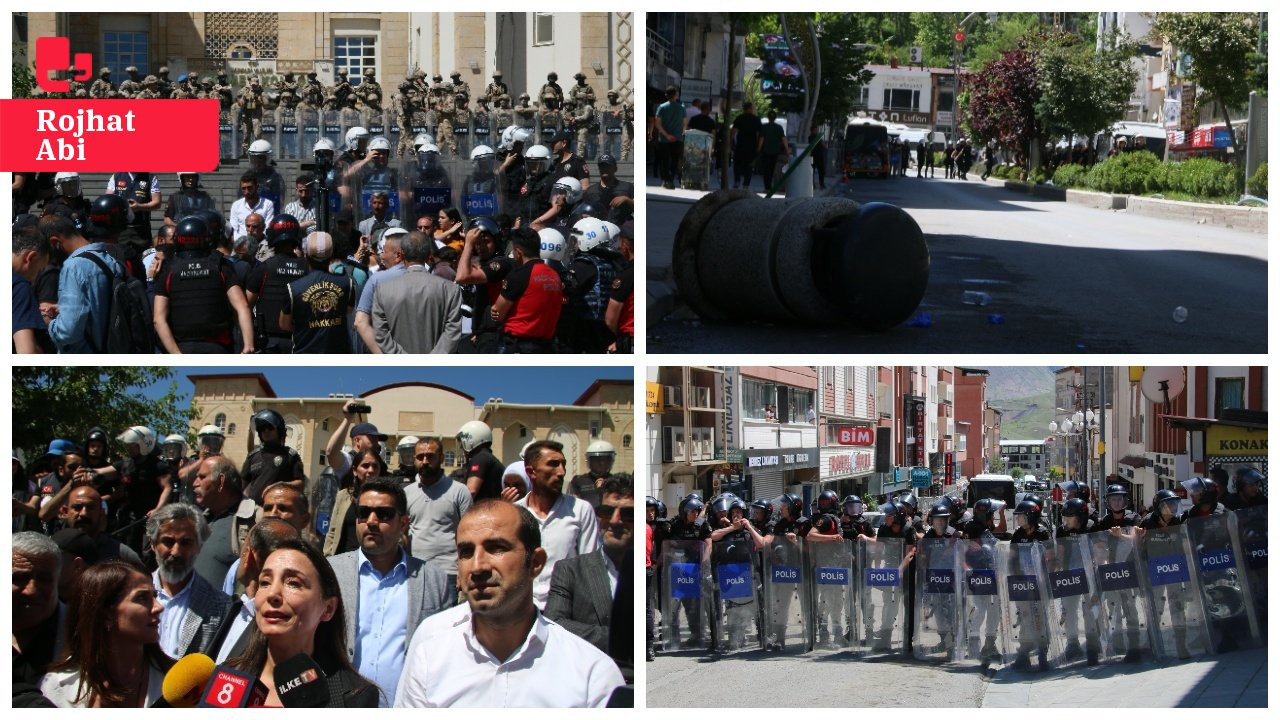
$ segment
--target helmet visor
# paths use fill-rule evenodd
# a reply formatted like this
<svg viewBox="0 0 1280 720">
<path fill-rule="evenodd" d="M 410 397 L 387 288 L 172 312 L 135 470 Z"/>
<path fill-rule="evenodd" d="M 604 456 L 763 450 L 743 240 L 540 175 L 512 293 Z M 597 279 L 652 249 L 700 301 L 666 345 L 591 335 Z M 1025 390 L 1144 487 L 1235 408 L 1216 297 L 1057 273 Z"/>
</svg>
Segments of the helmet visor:
<svg viewBox="0 0 1280 720">
<path fill-rule="evenodd" d="M 205 435 L 200 438 L 200 447 L 205 450 L 207 454 L 218 454 L 222 449 L 224 438 L 218 435 Z"/>
<path fill-rule="evenodd" d="M 1122 495 L 1111 495 L 1106 498 L 1107 508 L 1113 512 L 1120 512 L 1126 509 L 1128 502 L 1126 497 Z"/>
</svg>

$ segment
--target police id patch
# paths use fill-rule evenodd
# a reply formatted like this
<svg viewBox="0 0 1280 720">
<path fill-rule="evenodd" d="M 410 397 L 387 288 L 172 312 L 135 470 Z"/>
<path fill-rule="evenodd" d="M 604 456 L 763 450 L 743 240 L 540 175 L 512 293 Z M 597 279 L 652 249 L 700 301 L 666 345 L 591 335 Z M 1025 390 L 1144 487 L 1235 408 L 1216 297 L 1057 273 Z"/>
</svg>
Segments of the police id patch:
<svg viewBox="0 0 1280 720">
<path fill-rule="evenodd" d="M 494 271 L 500 271 L 502 268 L 502 264 L 499 260 L 494 260 L 489 264 L 489 268 Z"/>
<path fill-rule="evenodd" d="M 612 289 L 616 290 L 621 288 L 622 282 L 620 278 L 615 278 L 612 283 Z"/>
<path fill-rule="evenodd" d="M 276 467 L 280 467 L 283 462 L 283 457 L 278 455 L 273 458 L 273 463 Z"/>
<path fill-rule="evenodd" d="M 996 580 L 994 571 L 989 569 L 976 569 L 969 571 L 966 575 L 967 592 L 971 595 L 991 596 L 997 594 Z"/>
</svg>

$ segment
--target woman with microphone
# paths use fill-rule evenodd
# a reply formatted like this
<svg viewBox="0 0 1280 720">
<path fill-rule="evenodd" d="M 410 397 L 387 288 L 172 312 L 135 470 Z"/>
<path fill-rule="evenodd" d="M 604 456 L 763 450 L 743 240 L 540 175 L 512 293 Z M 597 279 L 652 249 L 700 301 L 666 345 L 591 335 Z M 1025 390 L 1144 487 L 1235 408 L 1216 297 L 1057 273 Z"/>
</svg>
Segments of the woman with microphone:
<svg viewBox="0 0 1280 720">
<path fill-rule="evenodd" d="M 300 539 L 289 539 L 279 543 L 262 563 L 255 599 L 255 624 L 251 626 L 244 654 L 228 662 L 229 667 L 257 676 L 267 689 L 266 706 L 297 706 L 292 702 L 283 702 L 276 688 L 292 678 L 276 677 L 277 666 L 300 656 L 310 657 L 324 676 L 315 681 L 325 685 L 321 701 L 313 704 L 316 692 L 307 692 L 310 707 L 378 707 L 379 687 L 360 675 L 350 662 L 345 645 L 344 612 L 338 580 L 327 560 L 314 546 Z"/>
<path fill-rule="evenodd" d="M 157 598 L 151 577 L 133 564 L 116 560 L 93 565 L 83 572 L 67 607 L 66 654 L 41 678 L 40 691 L 57 707 L 148 707 L 161 698 L 164 676 L 174 663 L 159 647 L 160 619 L 163 609 Z"/>
</svg>

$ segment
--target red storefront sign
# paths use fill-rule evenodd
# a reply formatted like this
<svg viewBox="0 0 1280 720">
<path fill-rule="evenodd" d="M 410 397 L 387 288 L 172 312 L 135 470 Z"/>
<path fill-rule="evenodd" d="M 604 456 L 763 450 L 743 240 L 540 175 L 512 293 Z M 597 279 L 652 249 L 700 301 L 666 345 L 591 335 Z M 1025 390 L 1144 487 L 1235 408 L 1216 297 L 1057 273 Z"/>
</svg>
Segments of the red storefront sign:
<svg viewBox="0 0 1280 720">
<path fill-rule="evenodd" d="M 874 446 L 874 430 L 869 427 L 853 427 L 843 426 L 838 429 L 837 443 L 841 445 L 870 446 Z"/>
</svg>

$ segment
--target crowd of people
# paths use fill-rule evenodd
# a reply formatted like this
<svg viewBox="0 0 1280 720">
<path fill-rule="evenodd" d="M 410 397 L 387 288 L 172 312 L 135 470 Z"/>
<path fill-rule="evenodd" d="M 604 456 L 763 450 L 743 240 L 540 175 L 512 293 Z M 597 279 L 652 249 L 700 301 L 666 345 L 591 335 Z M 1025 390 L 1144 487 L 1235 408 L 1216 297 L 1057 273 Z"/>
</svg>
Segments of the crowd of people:
<svg viewBox="0 0 1280 720">
<path fill-rule="evenodd" d="M 1040 671 L 1050 668 L 1050 644 L 1061 645 L 1054 662 L 1095 664 L 1113 657 L 1135 663 L 1154 653 L 1161 658 L 1187 658 L 1196 646 L 1203 652 L 1224 652 L 1266 640 L 1265 568 L 1256 571 L 1266 552 L 1265 476 L 1252 467 L 1239 467 L 1232 482 L 1225 468 L 1214 467 L 1209 477 L 1184 480 L 1185 497 L 1167 489 L 1157 491 L 1147 514 L 1137 514 L 1125 485 L 1109 485 L 1100 507 L 1091 504 L 1087 486 L 1073 481 L 1062 483 L 1064 501 L 1051 509 L 1035 493 L 1020 493 L 1008 528 L 1003 500 L 980 498 L 969 508 L 962 497 L 943 497 L 922 513 L 917 495 L 908 491 L 877 508 L 883 524 L 873 525 L 862 497 L 823 491 L 809 509 L 797 494 L 748 503 L 729 492 L 705 502 L 698 492 L 685 496 L 671 519 L 662 500 L 647 497 L 647 658 L 653 660 L 657 650 L 700 650 L 714 656 L 747 648 L 747 636 L 753 634 L 761 650 L 779 651 L 799 639 L 802 647 L 842 647 L 874 653 L 899 652 L 931 660 L 978 659 L 986 669 L 1000 664 L 1009 645 L 1013 670 Z M 1008 597 L 1019 620 L 1001 624 L 996 589 L 1001 557 L 1009 568 L 998 584 L 1030 576 L 1035 593 L 1044 593 L 1048 575 L 1056 579 L 1053 591 L 1031 597 L 1012 590 Z M 1187 522 L 1195 557 L 1232 556 L 1236 539 L 1246 557 L 1238 563 L 1196 561 L 1207 582 L 1203 590 L 1190 587 L 1184 536 L 1175 533 Z M 1147 557 L 1167 564 L 1168 579 L 1152 578 L 1145 598 L 1136 580 Z M 812 611 L 805 608 L 807 593 L 798 589 L 803 566 L 828 570 L 827 580 L 811 579 Z M 811 612 L 812 634 L 801 638 L 793 618 Z M 882 592 L 854 600 L 842 593 L 855 585 Z M 1088 546 L 1070 545 L 1071 538 L 1088 538 L 1102 555 L 1091 560 Z M 1199 593 L 1216 608 L 1194 615 Z M 1058 595 L 1057 578 L 1080 590 Z M 1126 582 L 1113 586 L 1101 582 L 1106 571 Z M 1051 639 L 1049 613 L 1061 623 L 1057 637 Z M 865 581 L 862 575 L 878 568 L 891 571 Z M 928 583 L 918 577 L 916 566 L 930 570 Z M 788 570 L 790 575 L 778 580 L 769 571 Z M 655 606 L 663 610 L 655 628 Z M 963 594 L 965 606 L 953 604 Z M 1198 622 L 1210 632 L 1196 632 Z"/>
<path fill-rule="evenodd" d="M 633 184 L 617 178 L 617 160 L 608 153 L 597 158 L 598 181 L 585 161 L 571 152 L 569 132 L 554 134 L 549 146 L 533 144 L 530 131 L 513 126 L 497 152 L 485 145 L 475 148 L 459 205 L 431 137 L 415 142 L 415 161 L 406 168 L 392 167 L 390 141 L 355 127 L 341 155 L 325 140 L 317 142 L 317 166 L 297 176 L 292 200 L 285 203 L 284 180 L 271 164 L 271 144 L 258 140 L 250 149 L 250 166 L 239 179 L 240 197 L 224 210 L 201 187 L 199 173 L 178 173 L 178 189 L 165 200 L 158 174 L 115 172 L 101 195 L 85 195 L 77 173 L 15 173 L 13 349 L 17 352 L 324 353 L 629 353 L 633 346 Z"/>
<path fill-rule="evenodd" d="M 456 438 L 466 457 L 456 472 L 446 474 L 440 438 L 406 438 L 394 451 L 374 425 L 359 421 L 357 401 L 350 401 L 327 449 L 324 477 L 307 478 L 278 411 L 262 410 L 252 417 L 259 443 L 239 467 L 223 454 L 223 433 L 215 426 L 202 427 L 194 454 L 181 433 L 159 438 L 149 427 L 130 427 L 114 437 L 124 453 L 112 454 L 111 433 L 93 427 L 79 443 L 59 437 L 26 466 L 13 458 L 13 684 L 15 707 L 283 706 L 287 707 L 596 706 L 627 703 L 632 680 L 631 629 L 632 476 L 613 472 L 614 448 L 599 440 L 587 449 L 588 472 L 566 480 L 563 447 L 554 441 L 534 441 L 508 463 L 494 457 L 491 430 L 479 420 L 465 423 Z M 252 691 L 244 698 L 218 697 L 218 678 L 238 675 Z"/>
</svg>

